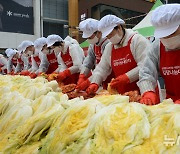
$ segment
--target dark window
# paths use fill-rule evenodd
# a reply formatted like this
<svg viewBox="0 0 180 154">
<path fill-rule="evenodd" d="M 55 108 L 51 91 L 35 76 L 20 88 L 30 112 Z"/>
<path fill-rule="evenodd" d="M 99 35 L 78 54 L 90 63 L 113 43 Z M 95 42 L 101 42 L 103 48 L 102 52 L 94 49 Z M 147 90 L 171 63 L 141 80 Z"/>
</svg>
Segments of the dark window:
<svg viewBox="0 0 180 154">
<path fill-rule="evenodd" d="M 68 29 L 65 29 L 63 24 L 55 23 L 48 22 L 44 22 L 43 25 L 43 36 L 47 37 L 47 36 L 51 34 L 55 34 L 59 35 L 63 38 L 65 38 L 68 34 Z"/>
</svg>

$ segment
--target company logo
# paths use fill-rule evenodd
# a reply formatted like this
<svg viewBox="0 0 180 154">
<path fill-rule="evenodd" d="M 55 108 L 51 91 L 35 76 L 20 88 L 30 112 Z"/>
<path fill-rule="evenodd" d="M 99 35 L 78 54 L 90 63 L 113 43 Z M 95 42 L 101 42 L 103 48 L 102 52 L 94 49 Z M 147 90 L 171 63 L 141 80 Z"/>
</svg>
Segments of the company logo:
<svg viewBox="0 0 180 154">
<path fill-rule="evenodd" d="M 14 12 L 8 11 L 7 10 L 7 14 L 8 16 L 12 16 L 12 13 Z"/>
<path fill-rule="evenodd" d="M 52 63 L 56 63 L 57 61 L 57 59 L 52 59 L 48 62 Z"/>
<path fill-rule="evenodd" d="M 9 10 L 8 12 L 7 10 L 7 16 L 10 16 L 8 17 L 12 16 L 22 18 L 30 18 L 29 14 L 26 14 L 16 13 Z"/>
<path fill-rule="evenodd" d="M 65 65 L 68 66 L 72 64 L 72 62 L 73 61 L 69 60 L 63 63 L 67 64 Z"/>
<path fill-rule="evenodd" d="M 116 66 L 123 65 L 129 63 L 131 63 L 131 59 L 127 57 L 130 55 L 128 53 L 125 58 L 118 59 L 113 61 L 113 65 Z"/>
<path fill-rule="evenodd" d="M 172 146 L 176 144 L 176 145 L 180 145 L 180 136 L 177 137 L 177 139 L 168 137 L 167 135 L 164 135 L 164 140 L 163 144 L 166 146 Z"/>
<path fill-rule="evenodd" d="M 175 67 L 171 66 L 173 67 L 163 67 L 162 69 L 163 75 L 169 76 L 170 75 L 179 75 L 180 73 L 180 66 L 173 66 Z"/>
</svg>

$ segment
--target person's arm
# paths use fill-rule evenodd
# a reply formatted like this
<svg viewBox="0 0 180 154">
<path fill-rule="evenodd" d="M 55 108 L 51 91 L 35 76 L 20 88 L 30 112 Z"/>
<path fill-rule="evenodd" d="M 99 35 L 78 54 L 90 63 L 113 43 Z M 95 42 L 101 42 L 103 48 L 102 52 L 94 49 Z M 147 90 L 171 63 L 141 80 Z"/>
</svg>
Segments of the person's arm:
<svg viewBox="0 0 180 154">
<path fill-rule="evenodd" d="M 9 57 L 7 63 L 7 73 L 10 73 L 12 70 L 13 65 L 12 61 L 12 57 Z"/>
<path fill-rule="evenodd" d="M 37 71 L 38 70 L 38 66 L 33 56 L 31 56 L 32 65 L 31 68 L 31 72 L 33 73 Z"/>
<path fill-rule="evenodd" d="M 39 68 L 35 73 L 37 74 L 42 72 L 46 72 L 48 70 L 49 64 L 48 60 L 46 55 L 40 52 L 39 55 L 39 57 L 41 61 Z"/>
<path fill-rule="evenodd" d="M 144 60 L 146 56 L 146 54 L 150 51 L 151 45 L 148 40 L 144 37 L 138 34 L 135 34 L 132 39 L 130 46 L 131 51 L 134 58 L 137 64 L 137 67 L 134 68 L 126 73 L 126 74 L 130 81 L 131 82 L 137 81 L 139 78 L 139 70 L 142 68 Z"/>
<path fill-rule="evenodd" d="M 150 52 L 147 52 L 146 58 L 145 58 L 143 66 L 140 70 L 139 73 L 139 82 L 137 83 L 140 89 L 141 93 L 142 94 L 148 91 L 154 91 L 155 93 L 155 88 L 157 84 L 158 75 L 159 67 L 159 51 L 160 53 L 159 44 L 159 40 L 156 40 L 152 45 L 151 50 L 148 51 Z"/>
<path fill-rule="evenodd" d="M 23 70 L 24 71 L 28 70 L 30 67 L 28 58 L 30 57 L 26 57 L 22 56 L 21 59 L 23 62 L 24 67 Z"/>
<path fill-rule="evenodd" d="M 61 56 L 61 53 L 59 53 L 57 57 L 58 64 L 58 68 L 57 68 L 59 73 L 62 72 L 67 69 L 67 67 L 64 62 Z"/>
<path fill-rule="evenodd" d="M 86 77 L 95 66 L 96 60 L 96 58 L 94 52 L 93 45 L 90 45 L 88 49 L 88 54 L 85 58 L 83 62 L 82 68 L 81 69 L 80 74 L 84 74 Z"/>
<path fill-rule="evenodd" d="M 18 62 L 15 68 L 15 73 L 16 73 L 20 72 L 22 68 L 22 64 L 21 64 Z"/>
<path fill-rule="evenodd" d="M 78 45 L 74 44 L 69 46 L 70 53 L 71 59 L 72 57 L 73 66 L 72 66 L 69 68 L 68 68 L 71 74 L 77 73 L 80 72 L 84 58 L 84 54 L 82 54 L 83 50 L 82 52 L 82 47 L 81 49 Z"/>
</svg>

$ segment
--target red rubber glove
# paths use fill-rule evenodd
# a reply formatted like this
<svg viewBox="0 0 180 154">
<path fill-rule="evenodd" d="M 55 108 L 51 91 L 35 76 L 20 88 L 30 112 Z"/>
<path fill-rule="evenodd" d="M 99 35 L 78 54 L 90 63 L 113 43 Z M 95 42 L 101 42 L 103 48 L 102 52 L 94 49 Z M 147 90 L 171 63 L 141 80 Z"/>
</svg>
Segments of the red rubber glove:
<svg viewBox="0 0 180 154">
<path fill-rule="evenodd" d="M 149 91 L 145 92 L 142 96 L 142 97 L 140 101 L 141 104 L 152 105 L 158 104 L 158 98 L 155 92 L 151 91 Z"/>
<path fill-rule="evenodd" d="M 37 77 L 37 74 L 35 73 L 30 73 L 29 76 L 33 79 Z"/>
<path fill-rule="evenodd" d="M 87 77 L 83 74 L 80 74 L 79 77 L 77 84 L 78 85 L 79 85 L 85 81 L 86 79 L 87 81 Z"/>
<path fill-rule="evenodd" d="M 31 73 L 28 71 L 23 71 L 19 74 L 22 75 L 27 76 Z"/>
<path fill-rule="evenodd" d="M 57 77 L 59 81 L 61 81 L 65 79 L 67 77 L 71 75 L 71 73 L 69 69 L 67 69 L 64 71 L 59 73 L 58 77 Z"/>
<path fill-rule="evenodd" d="M 86 90 L 86 91 L 88 95 L 91 94 L 95 94 L 99 87 L 96 83 L 94 83 L 90 84 L 90 85 Z"/>
<path fill-rule="evenodd" d="M 38 77 L 42 75 L 43 72 L 39 72 L 37 76 L 38 76 Z"/>
<path fill-rule="evenodd" d="M 129 83 L 130 83 L 130 81 L 127 75 L 126 74 L 122 74 L 124 75 L 121 75 L 111 81 L 110 84 L 111 88 L 115 89 L 120 86 L 125 85 Z"/>
<path fill-rule="evenodd" d="M 77 85 L 76 89 L 79 90 L 85 90 L 90 86 L 90 82 L 88 78 L 87 80 L 86 80 L 83 82 Z"/>
<path fill-rule="evenodd" d="M 180 104 L 180 99 L 179 99 L 175 101 L 175 104 Z"/>
<path fill-rule="evenodd" d="M 15 74 L 14 71 L 12 71 L 8 74 L 13 75 Z"/>
</svg>

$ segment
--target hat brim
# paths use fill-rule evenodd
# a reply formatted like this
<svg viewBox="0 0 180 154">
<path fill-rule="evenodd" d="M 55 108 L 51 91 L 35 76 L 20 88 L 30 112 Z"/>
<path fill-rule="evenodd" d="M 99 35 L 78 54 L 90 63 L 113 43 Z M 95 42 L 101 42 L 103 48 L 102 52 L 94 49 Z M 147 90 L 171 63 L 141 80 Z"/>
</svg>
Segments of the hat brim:
<svg viewBox="0 0 180 154">
<path fill-rule="evenodd" d="M 83 32 L 82 38 L 88 38 L 92 36 L 94 32 L 92 33 L 87 33 Z"/>
<path fill-rule="evenodd" d="M 158 28 L 160 29 L 155 29 L 154 36 L 156 38 L 161 38 L 166 37 L 172 34 L 178 29 L 179 25 L 178 26 L 167 28 L 162 29 Z"/>
<path fill-rule="evenodd" d="M 101 31 L 102 33 L 102 38 L 108 37 L 106 36 L 108 35 L 113 31 L 114 27 L 109 27 L 109 28 L 103 31 Z"/>
<path fill-rule="evenodd" d="M 52 42 L 48 42 L 47 44 L 47 48 L 48 47 L 52 46 L 55 42 L 53 40 Z"/>
<path fill-rule="evenodd" d="M 35 48 L 35 53 L 37 53 L 41 52 L 42 48 Z"/>
<path fill-rule="evenodd" d="M 26 52 L 25 51 L 27 47 L 23 49 L 22 52 Z"/>
</svg>

